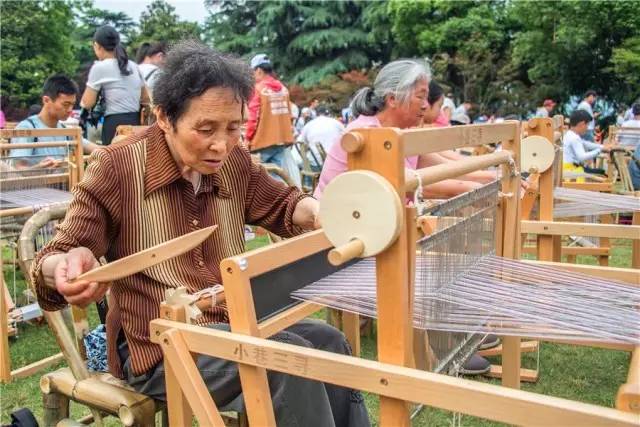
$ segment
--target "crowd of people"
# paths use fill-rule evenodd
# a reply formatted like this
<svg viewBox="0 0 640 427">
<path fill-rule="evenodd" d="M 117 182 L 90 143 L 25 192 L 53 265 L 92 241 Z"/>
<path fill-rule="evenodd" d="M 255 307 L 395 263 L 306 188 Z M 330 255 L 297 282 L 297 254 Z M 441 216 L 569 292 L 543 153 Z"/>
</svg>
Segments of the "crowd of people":
<svg viewBox="0 0 640 427">
<path fill-rule="evenodd" d="M 201 246 L 165 265 L 115 281 L 111 287 L 107 317 L 108 363 L 110 371 L 139 391 L 159 400 L 166 400 L 162 351 L 149 340 L 149 321 L 156 317 L 166 287 L 184 286 L 192 293 L 221 282 L 220 260 L 244 251 L 244 224 L 256 224 L 287 238 L 318 227 L 318 204 L 328 183 L 347 169 L 347 155 L 338 142 L 346 130 L 367 127 L 438 127 L 471 124 L 471 101 L 455 106 L 451 95 L 432 79 L 428 64 L 414 59 L 395 60 L 381 68 L 372 85 L 355 93 L 349 107 L 338 115 L 316 98 L 301 108 L 292 103 L 286 86 L 278 79 L 268 54 L 256 54 L 248 63 L 194 41 L 181 42 L 167 52 L 162 44 L 143 44 L 135 62 L 129 60 L 116 31 L 107 25 L 97 30 L 92 44 L 98 61 L 92 66 L 79 104 L 87 110 L 103 102 L 102 145 L 85 142 L 85 150 L 94 152 L 83 181 L 74 189 L 74 199 L 54 239 L 37 255 L 31 272 L 43 310 L 59 310 L 69 303 L 84 306 L 104 298 L 108 284 L 73 280 L 80 274 L 97 266 L 101 256 L 113 261 L 191 231 L 218 224 L 218 231 Z M 370 424 L 361 394 L 352 390 L 272 372 L 268 376 L 278 426 L 366 426 Z M 610 147 L 593 142 L 596 92 L 589 91 L 570 118 L 570 130 L 565 133 L 565 168 L 588 170 L 585 163 Z M 75 104 L 79 89 L 67 76 L 55 75 L 44 83 L 41 111 L 18 124 L 19 128 L 59 128 Z M 201 355 L 196 362 L 220 410 L 242 410 L 243 404 L 237 364 Z M 314 165 L 320 174 L 313 197 L 270 177 L 250 156 L 257 155 L 262 163 L 275 163 L 294 175 L 299 168 L 291 148 L 292 142 L 304 143 L 317 158 L 327 157 Z M 275 340 L 349 355 L 350 349 L 342 333 L 323 323 L 306 319 L 273 336 Z M 496 179 L 496 172 L 480 171 L 423 187 L 425 198 L 450 198 Z M 152 100 L 156 122 L 122 142 L 111 144 L 118 125 L 140 125 L 140 106 Z M 405 158 L 406 170 L 456 162 L 462 156 L 454 150 Z M 225 306 L 217 306 L 204 311 L 204 319 L 210 328 L 229 329 Z M 489 371 L 489 362 L 476 354 L 465 365 L 462 373 L 477 374 Z M 556 102 L 547 98 L 535 114 L 542 118 L 552 114 Z M 622 126 L 640 127 L 640 104 L 633 105 L 631 119 Z M 14 155 L 38 154 L 53 159 L 60 154 L 38 147 L 35 139 L 33 151 Z M 480 114 L 474 122 L 498 122 L 505 119 Z M 483 347 L 498 345 L 497 337 L 486 337 Z"/>
</svg>

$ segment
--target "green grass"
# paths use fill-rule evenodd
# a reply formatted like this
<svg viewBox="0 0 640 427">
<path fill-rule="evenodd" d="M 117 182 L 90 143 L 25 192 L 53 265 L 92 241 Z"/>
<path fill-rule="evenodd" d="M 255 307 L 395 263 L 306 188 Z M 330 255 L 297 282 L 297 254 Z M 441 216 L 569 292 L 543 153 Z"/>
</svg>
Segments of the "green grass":
<svg viewBox="0 0 640 427">
<path fill-rule="evenodd" d="M 629 362 L 629 354 L 616 351 L 542 343 L 540 351 L 540 377 L 538 383 L 522 385 L 524 390 L 596 404 L 613 408 L 615 395 L 619 387 L 625 380 Z M 56 353 L 58 349 L 53 337 L 45 325 L 24 324 L 19 327 L 19 336 L 10 342 L 12 370 Z M 8 423 L 11 412 L 21 407 L 29 407 L 41 421 L 42 407 L 39 385 L 40 373 L 0 387 L 0 424 Z M 452 413 L 431 408 L 425 408 L 414 420 L 414 426 L 451 426 Z M 631 246 L 628 240 L 618 240 L 613 242 L 612 266 L 630 267 Z M 362 357 L 375 359 L 375 336 L 362 340 Z M 461 423 L 465 426 L 496 426 L 501 424 L 463 415 Z M 366 403 L 375 425 L 378 412 L 378 399 L 376 395 L 365 394 Z M 523 359 L 523 367 L 536 368 L 536 354 L 524 354 Z M 246 245 L 250 249 L 263 245 L 268 241 L 266 236 L 261 236 Z M 4 269 L 5 280 L 11 285 L 13 278 L 13 271 L 10 265 L 5 264 Z M 71 410 L 74 417 L 84 416 L 88 412 L 79 406 L 73 404 Z M 16 272 L 18 295 L 24 288 L 24 281 L 20 271 Z M 578 262 L 586 264 L 596 264 L 595 257 L 579 256 Z M 94 309 L 89 312 L 91 325 L 97 324 L 97 316 Z M 481 382 L 500 383 L 486 378 L 477 378 Z M 4 259 L 9 260 L 11 256 L 4 252 Z M 317 313 L 315 317 L 324 318 L 323 313 Z M 499 364 L 499 358 L 491 361 Z M 62 364 L 51 369 L 58 369 Z M 110 421 L 109 425 L 116 425 Z"/>
</svg>

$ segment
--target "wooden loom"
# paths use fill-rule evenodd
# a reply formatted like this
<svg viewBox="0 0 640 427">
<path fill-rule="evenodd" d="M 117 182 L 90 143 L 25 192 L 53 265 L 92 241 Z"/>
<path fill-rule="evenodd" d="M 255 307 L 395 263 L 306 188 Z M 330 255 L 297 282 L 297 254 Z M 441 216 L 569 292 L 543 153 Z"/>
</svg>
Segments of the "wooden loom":
<svg viewBox="0 0 640 427">
<path fill-rule="evenodd" d="M 16 176 L 19 172 L 10 172 L 8 177 L 3 176 L 0 180 L 0 188 L 5 191 L 34 188 L 41 185 L 45 187 L 59 185 L 70 189 L 81 180 L 84 170 L 82 151 L 82 137 L 80 128 L 65 128 L 61 129 L 0 129 L 0 151 L 3 155 L 13 149 L 28 148 L 60 147 L 68 149 L 67 171 L 57 173 L 47 173 L 46 169 L 35 171 L 24 176 Z M 12 303 L 3 275 L 0 308 L 0 321 L 2 325 L 2 332 L 0 336 L 0 382 L 9 382 L 13 379 L 27 376 L 57 363 L 64 358 L 61 353 L 49 357 L 12 371 L 9 353 L 8 337 L 12 334 L 12 327 L 4 325 L 7 321 Z M 17 221 L 20 227 L 22 222 L 42 206 L 22 206 L 16 207 L 4 208 L 0 210 L 0 221 L 5 224 Z M 68 141 L 26 143 L 13 143 L 3 142 L 20 137 L 66 137 Z M 21 265 L 24 275 L 27 276 L 30 272 Z M 66 204 L 61 209 L 66 210 Z"/>
<path fill-rule="evenodd" d="M 523 167 L 524 171 L 530 173 L 530 186 L 523 198 L 521 216 L 524 222 L 532 219 L 534 206 L 538 201 L 538 221 L 553 221 L 554 197 L 554 188 L 561 183 L 573 189 L 572 184 L 584 184 L 567 181 L 562 182 L 562 116 L 557 116 L 553 119 L 535 118 L 525 122 L 524 126 L 529 137 L 523 140 L 522 149 L 527 150 L 531 153 L 535 151 L 538 158 L 545 159 L 532 167 Z M 568 255 L 569 259 L 575 261 L 575 255 L 593 255 L 598 257 L 601 265 L 607 265 L 609 253 L 608 240 L 603 239 L 604 247 L 590 248 L 561 246 L 561 236 L 553 236 L 538 234 L 535 247 L 523 246 L 523 253 L 535 253 L 538 260 L 560 262 L 562 254 Z M 527 235 L 523 234 L 523 243 Z"/>
<path fill-rule="evenodd" d="M 553 214 L 554 202 L 554 176 L 559 170 L 551 165 L 561 163 L 562 151 L 555 150 L 555 162 L 549 159 L 554 154 L 554 146 L 553 124 L 550 119 L 535 118 L 526 123 L 530 134 L 538 139 L 523 140 L 523 145 L 532 145 L 522 151 L 537 151 L 537 158 L 548 157 L 532 172 L 537 176 L 534 180 L 535 185 L 528 190 L 523 200 L 522 227 L 523 237 L 528 233 L 537 234 L 537 248 L 533 248 L 537 256 L 537 261 L 527 261 L 535 264 L 552 265 L 569 270 L 640 285 L 640 212 L 634 212 L 632 226 L 614 225 L 607 221 L 602 224 L 587 224 L 576 222 L 554 222 Z M 601 259 L 609 257 L 609 247 L 584 248 L 580 247 L 561 247 L 561 236 L 570 234 L 600 237 L 608 242 L 608 238 L 629 238 L 633 239 L 632 250 L 632 268 L 622 268 L 610 267 Z M 640 411 L 640 347 L 628 345 L 618 346 L 599 345 L 594 343 L 564 342 L 573 345 L 589 345 L 631 352 L 631 358 L 627 382 L 620 387 L 616 401 L 616 407 L 622 410 L 633 411 Z M 577 255 L 593 255 L 600 258 L 600 266 L 561 264 L 561 255 L 568 255 L 569 261 Z M 539 221 L 534 221 L 529 218 L 535 201 L 539 200 Z"/>
<path fill-rule="evenodd" d="M 515 259 L 519 251 L 519 175 L 514 173 L 519 163 L 520 130 L 518 121 L 502 124 L 465 126 L 456 128 L 411 130 L 381 129 L 356 130 L 344 136 L 342 143 L 349 156 L 349 169 L 365 171 L 342 175 L 352 185 L 371 184 L 367 196 L 345 190 L 335 198 L 345 203 L 323 203 L 321 209 L 324 229 L 224 260 L 221 265 L 232 333 L 214 330 L 165 319 L 180 316 L 186 306 L 174 305 L 162 319 L 151 321 L 151 340 L 162 347 L 165 360 L 170 425 L 190 425 L 194 414 L 201 425 L 223 426 L 222 419 L 193 361 L 195 354 L 204 354 L 238 362 L 249 423 L 256 426 L 276 425 L 266 375 L 267 369 L 380 394 L 380 425 L 409 425 L 408 402 L 415 402 L 503 422 L 524 425 L 556 424 L 559 420 L 568 425 L 637 425 L 637 416 L 620 411 L 516 390 L 519 386 L 520 347 L 518 337 L 504 338 L 505 360 L 503 382 L 508 388 L 439 375 L 410 368 L 413 363 L 413 333 L 410 325 L 414 253 L 415 211 L 402 206 L 405 192 L 416 187 L 416 179 L 404 179 L 404 157 L 426 152 L 474 146 L 502 141 L 504 151 L 458 162 L 454 168 L 434 167 L 421 174 L 424 182 L 434 182 L 493 165 L 503 165 L 502 198 L 497 231 L 498 253 Z M 306 303 L 283 308 L 277 315 L 259 322 L 265 302 L 254 297 L 258 289 L 276 278 L 286 280 L 286 269 L 300 263 L 316 266 L 315 274 L 331 273 L 331 267 L 325 259 L 341 265 L 357 256 L 376 256 L 378 307 L 378 362 L 340 355 L 269 341 L 264 338 L 296 322 L 319 307 Z M 381 220 L 370 211 L 382 207 L 389 216 Z M 288 294 L 280 282 L 269 290 Z"/>
<path fill-rule="evenodd" d="M 612 224 L 612 219 L 610 214 L 601 215 L 601 224 L 588 224 L 577 222 L 554 222 L 553 212 L 554 206 L 554 182 L 560 182 L 555 177 L 562 172 L 552 165 L 561 164 L 562 152 L 556 148 L 554 153 L 554 142 L 557 143 L 557 138 L 551 130 L 554 125 L 550 119 L 535 118 L 527 122 L 528 133 L 536 138 L 526 138 L 523 142 L 523 149 L 531 153 L 536 152 L 539 158 L 547 159 L 531 169 L 532 185 L 523 198 L 521 216 L 523 223 L 523 234 L 532 233 L 537 235 L 537 247 L 523 247 L 523 253 L 537 253 L 537 261 L 546 261 L 561 262 L 561 255 L 567 255 L 570 262 L 574 262 L 577 255 L 592 255 L 598 257 L 600 266 L 607 266 L 610 249 L 609 238 L 629 238 L 633 240 L 632 261 L 632 269 L 640 269 L 640 247 L 634 236 L 636 229 Z M 575 265 L 570 267 L 573 271 L 582 271 L 588 274 L 596 274 L 609 278 L 634 283 L 639 280 L 638 272 L 627 269 L 611 268 L 596 269 L 590 266 Z M 561 236 L 571 234 L 601 237 L 601 247 L 577 247 L 561 246 Z M 531 217 L 535 202 L 539 202 L 538 221 L 533 221 Z M 640 215 L 635 213 L 631 225 L 640 226 Z M 570 268 L 562 264 L 563 268 Z"/>
</svg>

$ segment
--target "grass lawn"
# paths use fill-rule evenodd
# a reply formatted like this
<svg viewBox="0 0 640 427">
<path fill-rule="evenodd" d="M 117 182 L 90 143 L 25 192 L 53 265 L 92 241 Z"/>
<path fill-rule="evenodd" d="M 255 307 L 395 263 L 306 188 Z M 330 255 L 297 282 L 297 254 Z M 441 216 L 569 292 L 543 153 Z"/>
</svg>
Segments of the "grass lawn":
<svg viewBox="0 0 640 427">
<path fill-rule="evenodd" d="M 625 381 L 629 362 L 629 354 L 616 351 L 542 343 L 539 362 L 540 378 L 536 384 L 524 384 L 523 389 L 539 393 L 572 399 L 612 407 L 618 387 Z M 12 370 L 56 353 L 58 349 L 53 337 L 45 325 L 22 324 L 19 329 L 19 337 L 10 340 Z M 0 387 L 0 424 L 9 423 L 9 413 L 21 407 L 29 407 L 41 421 L 42 407 L 39 385 L 40 373 Z M 452 413 L 430 408 L 425 408 L 414 420 L 414 426 L 446 426 L 451 424 Z M 630 267 L 631 249 L 629 240 L 616 240 L 614 245 L 610 266 Z M 460 423 L 465 426 L 492 426 L 500 424 L 472 417 L 463 416 Z M 363 339 L 363 357 L 375 358 L 375 337 Z M 377 395 L 365 395 L 367 403 L 374 425 L 377 419 L 378 407 Z M 523 355 L 523 368 L 536 368 L 536 354 L 531 353 Z M 13 271 L 9 265 L 5 264 L 4 269 L 5 280 L 11 285 L 13 279 Z M 72 405 L 72 416 L 79 417 L 88 412 L 81 407 Z M 577 262 L 587 264 L 596 264 L 595 258 L 580 255 Z M 19 270 L 16 274 L 18 295 L 24 287 L 23 278 Z M 266 238 L 260 237 L 248 244 L 249 249 L 264 244 Z M 90 319 L 93 325 L 97 324 L 97 316 L 94 309 L 90 313 Z M 499 382 L 479 377 L 478 381 L 499 383 Z M 10 259 L 5 252 L 5 260 Z M 108 425 L 118 425 L 113 421 Z"/>
</svg>

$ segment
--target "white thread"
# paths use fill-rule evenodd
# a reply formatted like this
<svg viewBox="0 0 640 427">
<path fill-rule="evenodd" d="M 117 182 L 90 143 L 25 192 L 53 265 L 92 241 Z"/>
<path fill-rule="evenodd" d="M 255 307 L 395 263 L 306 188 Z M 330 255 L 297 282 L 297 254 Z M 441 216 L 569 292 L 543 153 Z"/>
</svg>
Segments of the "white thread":
<svg viewBox="0 0 640 427">
<path fill-rule="evenodd" d="M 414 193 L 413 202 L 417 212 L 418 216 L 423 214 L 426 208 L 425 201 L 423 197 L 423 187 L 422 178 L 420 174 L 416 170 L 412 170 L 412 171 L 418 182 L 417 187 Z"/>
<path fill-rule="evenodd" d="M 194 302 L 207 297 L 211 297 L 212 301 L 212 308 L 216 307 L 217 303 L 217 297 L 218 293 L 224 292 L 224 288 L 221 284 L 217 284 L 212 287 L 206 288 L 194 293 L 193 296 L 197 298 L 195 298 Z"/>
</svg>

